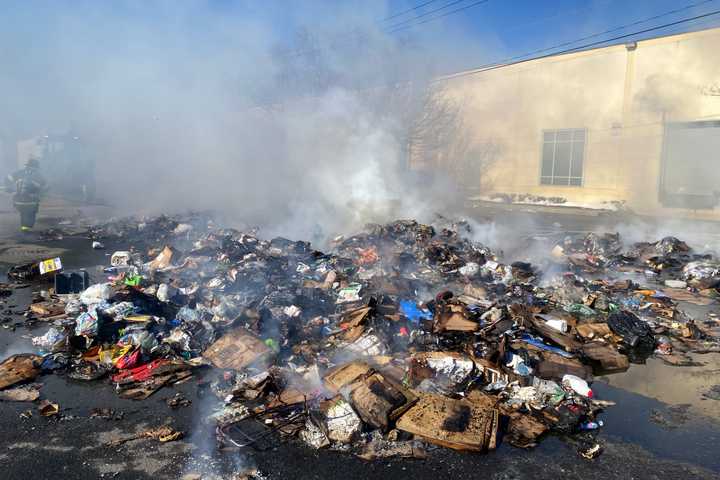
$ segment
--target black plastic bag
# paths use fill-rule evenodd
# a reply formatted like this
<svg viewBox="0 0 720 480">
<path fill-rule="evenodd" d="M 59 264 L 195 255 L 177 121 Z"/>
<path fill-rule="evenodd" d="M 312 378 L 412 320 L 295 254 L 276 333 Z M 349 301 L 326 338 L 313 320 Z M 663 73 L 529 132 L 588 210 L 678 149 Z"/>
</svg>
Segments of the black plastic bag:
<svg viewBox="0 0 720 480">
<path fill-rule="evenodd" d="M 616 334 L 623 338 L 623 343 L 629 347 L 642 351 L 653 351 L 655 347 L 655 341 L 653 333 L 649 325 L 641 320 L 635 315 L 628 311 L 621 311 L 610 315 L 607 322 L 610 329 Z"/>
</svg>

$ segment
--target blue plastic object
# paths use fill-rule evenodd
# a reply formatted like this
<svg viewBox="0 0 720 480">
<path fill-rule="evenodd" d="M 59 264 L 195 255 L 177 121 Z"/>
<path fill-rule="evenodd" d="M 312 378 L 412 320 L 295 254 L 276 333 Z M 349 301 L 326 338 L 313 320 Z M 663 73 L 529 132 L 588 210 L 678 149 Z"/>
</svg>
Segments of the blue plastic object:
<svg viewBox="0 0 720 480">
<path fill-rule="evenodd" d="M 432 319 L 432 313 L 426 310 L 418 309 L 417 303 L 413 300 L 400 300 L 400 310 L 403 315 L 413 324 L 418 325 L 422 319 L 423 320 Z"/>
<path fill-rule="evenodd" d="M 562 356 L 566 358 L 574 358 L 574 355 L 559 348 L 552 346 L 548 345 L 537 339 L 525 333 L 521 338 L 521 340 L 529 344 L 541 349 L 555 353 Z"/>
</svg>

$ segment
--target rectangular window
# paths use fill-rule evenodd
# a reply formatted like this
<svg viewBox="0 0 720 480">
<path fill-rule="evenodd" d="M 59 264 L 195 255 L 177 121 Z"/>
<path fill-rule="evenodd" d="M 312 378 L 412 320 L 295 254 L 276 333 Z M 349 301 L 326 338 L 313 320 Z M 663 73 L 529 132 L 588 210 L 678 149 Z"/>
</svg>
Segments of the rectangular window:
<svg viewBox="0 0 720 480">
<path fill-rule="evenodd" d="M 561 129 L 559 130 L 547 130 L 543 132 L 543 145 L 540 184 L 547 185 L 582 186 L 583 178 L 583 167 L 586 133 L 586 129 Z"/>
</svg>

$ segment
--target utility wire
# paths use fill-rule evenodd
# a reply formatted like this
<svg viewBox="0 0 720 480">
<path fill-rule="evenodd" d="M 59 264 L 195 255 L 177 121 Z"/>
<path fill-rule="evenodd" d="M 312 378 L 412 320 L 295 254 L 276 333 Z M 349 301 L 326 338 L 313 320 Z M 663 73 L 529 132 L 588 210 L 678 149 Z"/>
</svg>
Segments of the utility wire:
<svg viewBox="0 0 720 480">
<path fill-rule="evenodd" d="M 517 63 L 513 61 L 532 55 L 553 50 L 586 40 L 594 38 L 621 30 L 674 14 L 713 2 L 718 0 L 703 0 L 703 1 L 690 4 L 684 7 L 675 9 L 610 29 L 549 47 L 532 51 L 506 58 L 490 64 L 486 64 L 469 71 L 458 72 L 449 76 L 468 74 L 475 72 L 483 71 L 492 67 L 507 66 Z M 386 33 L 393 33 L 397 31 L 423 24 L 461 11 L 489 1 L 490 0 L 480 0 L 476 2 L 425 20 L 418 23 L 404 26 L 390 30 Z M 568 50 L 538 57 L 539 58 L 545 58 L 549 56 L 567 53 L 576 49 L 586 48 L 588 46 L 580 46 Z M 304 54 L 320 50 L 320 48 L 314 48 L 310 50 L 294 52 L 291 56 L 298 57 Z M 615 39 L 608 39 L 600 42 L 596 42 L 591 45 L 612 41 Z M 427 2 L 414 8 L 419 8 L 431 2 Z M 451 4 L 447 4 L 439 9 L 443 9 Z M 656 28 L 667 28 L 663 25 Z M 678 23 L 681 24 L 686 22 L 684 20 Z M 426 13 L 432 13 L 437 10 Z M 629 34 L 634 35 L 639 33 Z M 526 60 L 533 60 L 534 58 Z"/>
<path fill-rule="evenodd" d="M 421 14 L 411 19 L 402 21 L 394 25 L 391 25 L 387 27 L 380 27 L 390 30 L 385 30 L 385 33 L 390 33 L 412 27 L 459 12 L 472 7 L 488 2 L 490 0 L 481 0 L 471 4 L 451 11 L 415 24 L 403 26 L 406 22 L 414 22 L 423 17 L 465 1 L 466 0 L 455 0 L 451 2 L 435 9 Z M 288 55 L 288 58 L 299 57 L 307 53 L 311 53 L 322 49 L 317 47 L 307 50 L 302 51 L 297 51 Z M 399 16 L 434 2 L 435 0 L 431 0 L 400 13 L 393 15 L 394 16 Z M 387 17 L 386 20 L 392 17 Z M 707 0 L 711 1 L 715 0 Z"/>
<path fill-rule="evenodd" d="M 706 0 L 669 11 L 628 24 L 601 32 L 585 37 L 561 44 L 527 53 L 522 56 L 534 54 L 568 45 L 606 34 L 611 33 L 660 18 L 687 10 L 712 2 L 717 0 Z M 481 0 L 476 2 L 425 20 L 407 25 L 401 25 L 404 23 L 417 21 L 413 19 L 397 24 L 398 28 L 393 28 L 386 33 L 391 33 L 421 25 L 429 22 L 473 7 L 487 2 L 489 0 Z M 512 59 L 520 58 L 521 56 L 517 56 Z"/>
<path fill-rule="evenodd" d="M 718 26 L 718 19 L 710 17 L 705 19 L 699 20 L 697 23 L 693 24 L 693 31 L 695 31 L 709 28 L 713 28 Z M 681 25 L 669 28 L 663 35 L 670 35 L 678 33 L 682 33 L 684 31 L 688 31 Z"/>
<path fill-rule="evenodd" d="M 386 17 L 380 21 L 387 21 L 394 18 L 402 16 L 413 11 L 421 8 L 435 2 L 436 0 L 430 0 L 416 6 L 400 12 L 391 15 Z"/>
<path fill-rule="evenodd" d="M 617 27 L 570 41 L 555 45 L 554 46 L 536 50 L 525 54 L 512 57 L 506 60 L 513 60 L 521 58 L 525 56 L 532 55 L 567 46 L 576 43 L 619 31 L 634 26 L 649 22 L 667 16 L 671 15 L 709 3 L 717 1 L 715 0 L 705 0 L 687 6 L 669 11 L 650 17 Z"/>
<path fill-rule="evenodd" d="M 514 57 L 511 57 L 492 64 L 487 64 L 471 70 L 459 72 L 452 74 L 446 75 L 433 81 L 436 82 L 466 76 L 515 65 L 541 59 L 587 49 L 593 47 L 606 43 L 654 31 L 671 27 L 706 18 L 720 14 L 720 10 L 716 10 L 707 13 L 683 19 L 673 22 L 645 29 L 614 37 L 585 44 L 575 47 L 518 61 L 511 61 L 512 59 L 526 56 L 533 53 L 528 53 Z"/>
<path fill-rule="evenodd" d="M 720 14 L 720 10 L 715 10 L 707 13 L 669 23 L 602 40 L 555 52 L 521 60 L 511 61 L 539 52 L 534 51 L 500 60 L 494 63 L 486 64 L 471 70 L 465 70 L 447 74 L 430 81 L 430 83 L 434 83 L 502 68 L 559 55 L 578 51 L 614 41 L 663 29 L 676 27 L 699 19 L 701 24 L 707 23 L 714 16 Z M 690 8 L 717 0 L 706 0 L 692 5 L 653 16 L 648 19 L 638 21 L 610 30 L 614 31 L 655 19 Z M 560 46 L 575 43 L 591 37 L 595 37 L 603 33 L 600 33 L 544 49 L 540 51 L 554 50 Z M 291 56 L 297 56 L 320 49 L 314 48 L 310 50 L 294 52 Z M 454 12 L 445 12 L 449 15 Z M 464 7 L 469 8 L 475 4 Z M 484 1 L 475 3 L 484 3 Z"/>
<path fill-rule="evenodd" d="M 386 33 L 392 33 L 396 31 L 414 26 L 413 24 L 406 27 L 395 28 L 409 22 L 413 22 L 420 18 L 465 1 L 466 0 L 454 0 L 447 4 L 433 10 L 421 14 L 414 18 L 409 19 L 387 27 L 380 27 L 383 28 L 387 28 Z M 321 50 L 320 48 L 313 48 L 308 50 L 296 52 L 295 54 L 290 54 L 289 57 L 299 57 L 306 53 L 310 53 Z M 451 14 L 479 4 L 488 2 L 490 0 L 482 0 L 463 8 L 457 9 L 450 12 L 446 12 L 443 16 Z M 418 8 L 431 2 L 427 2 L 427 3 L 419 5 Z M 433 19 L 442 17 L 434 17 Z M 418 24 L 425 23 L 426 22 L 421 22 Z"/>
<path fill-rule="evenodd" d="M 387 31 L 386 33 L 392 33 L 409 28 L 417 26 L 439 19 L 453 14 L 461 12 L 468 9 L 488 2 L 490 0 L 480 0 L 473 3 L 442 14 L 419 22 L 408 25 L 398 27 Z"/>
<path fill-rule="evenodd" d="M 393 25 L 387 27 L 391 32 L 398 27 L 411 23 L 415 22 L 417 20 L 432 14 L 453 6 L 463 2 L 466 0 L 453 0 L 448 3 L 432 10 L 425 12 L 413 18 L 407 19 L 399 22 Z"/>
</svg>

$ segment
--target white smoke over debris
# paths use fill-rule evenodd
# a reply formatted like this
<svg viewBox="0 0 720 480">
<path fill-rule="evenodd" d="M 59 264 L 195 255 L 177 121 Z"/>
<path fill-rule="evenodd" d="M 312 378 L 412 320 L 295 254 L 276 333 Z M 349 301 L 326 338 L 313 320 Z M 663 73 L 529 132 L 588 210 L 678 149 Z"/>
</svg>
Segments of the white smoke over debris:
<svg viewBox="0 0 720 480">
<path fill-rule="evenodd" d="M 304 238 L 394 216 L 416 216 L 441 210 L 452 202 L 455 188 L 437 175 L 411 175 L 407 168 L 409 147 L 421 155 L 438 156 L 460 135 L 459 105 L 430 90 L 426 80 L 459 64 L 448 44 L 463 44 L 476 62 L 484 59 L 458 32 L 445 36 L 447 44 L 422 41 L 436 27 L 430 26 L 412 38 L 386 34 L 377 21 L 387 15 L 388 7 L 381 1 L 362 2 L 362 8 L 340 2 L 318 1 L 295 4 L 258 2 L 138 2 L 129 0 L 118 2 L 5 2 L 0 25 L 1 136 L 18 139 L 49 133 L 70 131 L 82 138 L 97 162 L 98 195 L 125 213 L 159 213 L 190 209 L 219 211 L 232 221 L 261 225 L 266 231 Z M 434 127 L 420 131 L 418 124 L 435 114 Z"/>
</svg>

